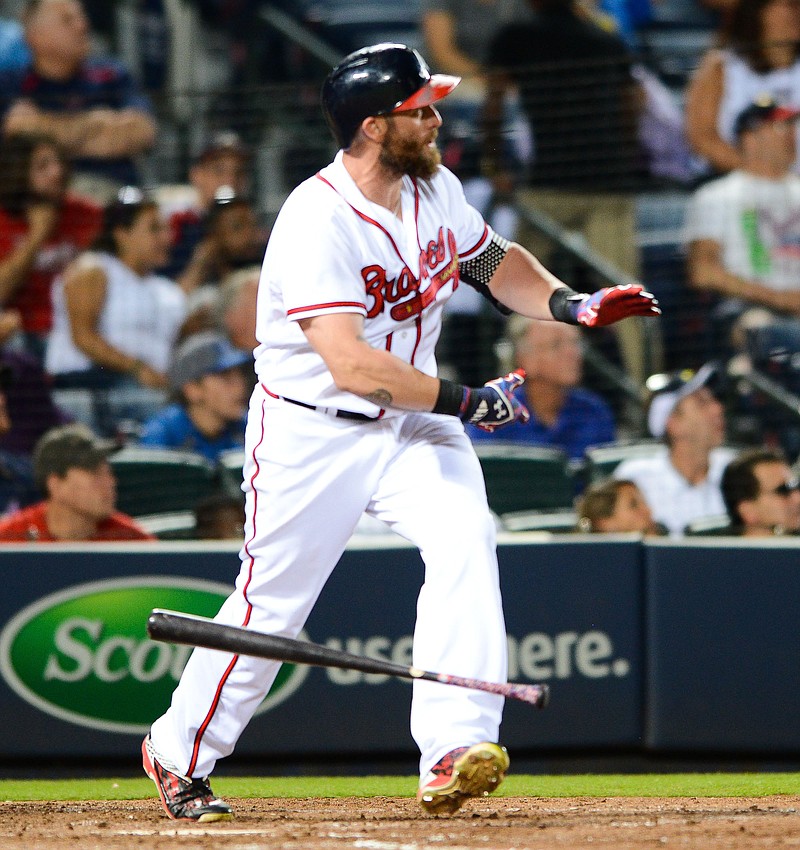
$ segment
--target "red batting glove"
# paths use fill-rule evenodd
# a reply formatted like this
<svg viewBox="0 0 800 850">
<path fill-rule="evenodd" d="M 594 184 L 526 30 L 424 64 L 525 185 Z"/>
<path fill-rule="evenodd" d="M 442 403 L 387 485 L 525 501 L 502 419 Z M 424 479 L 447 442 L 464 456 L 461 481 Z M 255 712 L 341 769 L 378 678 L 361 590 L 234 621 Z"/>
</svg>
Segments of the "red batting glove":
<svg viewBox="0 0 800 850">
<path fill-rule="evenodd" d="M 588 327 L 599 327 L 608 325 L 631 316 L 642 316 L 649 317 L 661 315 L 661 310 L 653 294 L 644 290 L 643 286 L 636 284 L 625 284 L 618 286 L 603 288 L 591 294 L 585 294 L 574 300 L 570 307 L 578 324 Z M 571 295 L 570 302 L 575 298 Z"/>
</svg>

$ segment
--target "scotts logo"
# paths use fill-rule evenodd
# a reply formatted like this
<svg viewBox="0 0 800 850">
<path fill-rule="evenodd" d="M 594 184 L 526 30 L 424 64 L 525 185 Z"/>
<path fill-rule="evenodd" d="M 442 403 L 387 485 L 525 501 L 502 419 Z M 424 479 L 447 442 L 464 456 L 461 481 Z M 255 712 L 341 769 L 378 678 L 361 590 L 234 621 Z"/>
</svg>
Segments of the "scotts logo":
<svg viewBox="0 0 800 850">
<path fill-rule="evenodd" d="M 227 585 L 194 579 L 157 576 L 142 576 L 77 585 L 43 598 L 20 611 L 0 632 L 0 671 L 11 688 L 28 703 L 63 720 L 111 732 L 142 734 L 169 707 L 170 698 L 193 648 L 151 641 L 146 634 L 146 621 L 153 608 L 164 608 L 213 617 L 231 590 Z M 274 707 L 295 691 L 304 679 L 308 668 L 284 664 L 259 713 Z"/>
</svg>

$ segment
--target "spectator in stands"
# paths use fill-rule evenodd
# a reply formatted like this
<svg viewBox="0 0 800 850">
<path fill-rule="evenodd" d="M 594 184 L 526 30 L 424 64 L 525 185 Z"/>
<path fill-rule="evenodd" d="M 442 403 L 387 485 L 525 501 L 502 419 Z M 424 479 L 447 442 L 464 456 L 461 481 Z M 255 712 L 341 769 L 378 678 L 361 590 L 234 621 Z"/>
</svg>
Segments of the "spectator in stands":
<svg viewBox="0 0 800 850">
<path fill-rule="evenodd" d="M 227 189 L 222 189 L 209 210 L 205 223 L 205 236 L 195 251 L 188 267 L 178 278 L 178 282 L 187 294 L 189 315 L 184 331 L 185 335 L 213 326 L 213 306 L 218 296 L 220 283 L 229 273 L 262 262 L 267 236 L 259 227 L 256 213 L 253 203 L 243 196 L 228 193 Z"/>
<path fill-rule="evenodd" d="M 255 208 L 252 201 L 243 195 L 238 195 L 224 186 L 218 193 L 207 212 L 203 238 L 194 253 L 189 265 L 178 279 L 185 291 L 189 294 L 205 284 L 217 285 L 226 274 L 238 269 L 261 262 L 266 242 L 265 234 L 259 228 Z"/>
<path fill-rule="evenodd" d="M 19 21 L 2 14 L 0 18 L 0 71 L 25 67 L 30 61 L 30 51 L 25 40 L 24 31 Z M 3 13 L 7 11 L 2 8 Z"/>
<path fill-rule="evenodd" d="M 134 158 L 152 147 L 157 131 L 149 101 L 138 89 L 127 69 L 115 60 L 89 58 L 90 38 L 88 19 L 79 0 L 27 0 L 23 17 L 26 40 L 32 52 L 32 62 L 25 68 L 5 72 L 0 78 L 0 110 L 5 134 L 25 132 L 46 133 L 55 137 L 73 160 L 75 177 L 81 178 L 80 187 L 103 202 L 122 185 L 138 183 L 138 176 Z"/>
<path fill-rule="evenodd" d="M 532 17 L 527 0 L 422 0 L 421 29 L 427 54 L 437 71 L 463 77 L 457 89 L 439 106 L 444 122 L 438 139 L 444 164 L 458 175 L 469 203 L 478 209 L 494 229 L 511 239 L 515 239 L 518 223 L 517 213 L 509 202 L 512 186 L 505 167 L 495 180 L 481 173 L 481 114 L 486 96 L 485 64 L 492 37 L 503 25 Z M 451 369 L 454 378 L 469 385 L 481 385 L 494 367 L 492 348 L 502 330 L 498 314 L 487 308 L 486 301 L 470 287 L 459 287 L 447 304 L 437 356 L 442 367 Z M 516 98 L 508 97 L 503 110 L 504 165 L 509 172 L 519 172 L 522 162 L 530 156 L 530 132 Z"/>
<path fill-rule="evenodd" d="M 480 84 L 483 80 L 484 66 L 492 38 L 503 25 L 518 22 L 532 17 L 526 0 L 422 0 L 421 26 L 426 48 L 431 64 L 441 72 L 460 76 L 465 79 L 461 85 L 467 83 Z"/>
<path fill-rule="evenodd" d="M 535 151 L 528 169 L 527 187 L 517 192 L 522 202 L 542 212 L 564 228 L 582 232 L 590 248 L 634 280 L 640 273 L 637 247 L 634 192 L 646 185 L 646 173 L 638 138 L 638 124 L 645 95 L 633 75 L 633 58 L 623 40 L 593 24 L 572 0 L 530 0 L 535 13 L 534 21 L 506 26 L 497 33 L 489 49 L 489 92 L 485 108 L 486 138 L 484 166 L 490 173 L 501 169 L 500 111 L 507 92 L 516 85 L 534 136 Z M 647 375 L 659 367 L 657 346 L 645 344 L 643 322 L 628 319 L 615 326 L 623 364 L 629 375 L 642 386 Z M 521 226 L 518 239 L 549 267 L 552 242 L 528 226 Z"/>
<path fill-rule="evenodd" d="M 75 424 L 59 427 L 47 432 L 36 445 L 33 462 L 36 483 L 45 496 L 44 500 L 15 512 L 0 522 L 0 542 L 115 541 L 154 540 L 131 518 L 115 509 L 116 497 L 116 481 L 107 457 L 114 448 L 98 440 L 91 430 Z"/>
<path fill-rule="evenodd" d="M 633 481 L 613 478 L 590 485 L 577 502 L 578 525 L 576 530 L 585 533 L 638 533 L 649 536 L 665 534 L 665 530 L 654 521 L 651 510 L 640 489 Z"/>
<path fill-rule="evenodd" d="M 526 423 L 517 422 L 507 426 L 500 433 L 491 434 L 470 425 L 469 434 L 474 441 L 496 440 L 561 448 L 574 460 L 581 460 L 589 446 L 611 442 L 616 438 L 613 412 L 602 398 L 580 386 L 583 370 L 583 355 L 580 329 L 576 326 L 535 320 L 516 315 L 509 320 L 507 334 L 513 349 L 514 365 L 525 370 L 527 377 L 525 383 L 517 391 L 518 398 L 530 411 L 530 421 Z"/>
<path fill-rule="evenodd" d="M 731 172 L 707 183 L 694 192 L 687 207 L 685 237 L 688 244 L 688 280 L 693 287 L 710 291 L 724 298 L 715 312 L 724 347 L 730 344 L 730 332 L 737 320 L 751 307 L 767 308 L 776 319 L 779 315 L 800 318 L 800 177 L 791 170 L 796 154 L 794 120 L 800 112 L 780 107 L 769 97 L 749 105 L 736 119 L 735 128 L 740 164 Z M 798 346 L 800 351 L 800 324 L 796 324 Z"/>
<path fill-rule="evenodd" d="M 212 332 L 193 334 L 179 345 L 169 372 L 170 388 L 178 400 L 155 415 L 145 423 L 139 442 L 144 446 L 188 450 L 200 454 L 215 462 L 222 451 L 243 447 L 248 395 L 252 385 L 245 374 L 244 366 L 252 366 L 252 355 L 234 348 L 222 335 Z"/>
<path fill-rule="evenodd" d="M 156 191 L 159 202 L 170 223 L 173 241 L 169 263 L 162 271 L 169 277 L 176 278 L 187 268 L 198 246 L 204 239 L 206 218 L 220 190 L 224 189 L 228 192 L 238 196 L 247 195 L 250 190 L 252 153 L 236 133 L 231 131 L 223 131 L 212 134 L 195 159 L 189 171 L 189 185 L 163 186 Z"/>
<path fill-rule="evenodd" d="M 45 374 L 40 361 L 28 353 L 7 346 L 0 348 L 0 370 L 8 371 L 10 378 L 5 389 L 5 402 L 11 421 L 11 429 L 0 432 L 0 451 L 22 456 L 30 456 L 38 439 L 50 428 L 69 422 L 69 416 L 54 404 L 49 378 Z M 6 313 L 0 313 L 0 327 Z M 4 338 L 0 329 L 0 342 Z"/>
<path fill-rule="evenodd" d="M 153 270 L 165 261 L 169 247 L 169 232 L 155 201 L 145 197 L 138 189 L 127 186 L 105 210 L 103 229 L 93 251 L 84 253 L 53 285 L 53 327 L 46 350 L 46 370 L 53 376 L 57 403 L 102 434 L 114 435 L 121 419 L 142 422 L 164 405 L 167 382 L 166 373 L 175 343 L 186 314 L 186 297 L 176 282 L 153 274 Z"/>
<path fill-rule="evenodd" d="M 32 503 L 37 500 L 38 494 L 34 479 L 32 462 L 29 454 L 12 451 L 0 447 L 0 515 L 8 514 Z M 9 413 L 8 394 L 15 382 L 15 376 L 10 366 L 0 361 L 0 441 L 12 431 L 13 421 Z"/>
<path fill-rule="evenodd" d="M 765 95 L 771 96 L 782 107 L 800 108 L 800 6 L 793 0 L 741 0 L 733 7 L 721 34 L 721 46 L 708 50 L 686 90 L 686 114 L 688 139 L 695 152 L 706 160 L 712 172 L 723 173 L 743 167 L 743 151 L 737 143 L 735 124 L 737 117 L 753 102 Z"/>
<path fill-rule="evenodd" d="M 194 509 L 195 519 L 195 538 L 207 540 L 241 539 L 243 533 L 244 511 L 244 499 L 225 493 L 217 493 L 202 500 L 196 504 Z"/>
<path fill-rule="evenodd" d="M 259 266 L 253 265 L 230 273 L 222 281 L 214 307 L 217 329 L 224 334 L 236 349 L 252 353 L 258 344 L 255 333 L 255 315 L 258 286 L 261 270 Z"/>
<path fill-rule="evenodd" d="M 782 453 L 768 448 L 758 448 L 744 451 L 727 465 L 722 476 L 721 487 L 726 509 L 731 522 L 731 532 L 746 537 L 760 537 L 800 533 L 800 485 Z"/>
<path fill-rule="evenodd" d="M 614 478 L 630 480 L 637 484 L 651 508 L 656 521 L 664 525 L 671 536 L 682 536 L 688 523 L 700 518 L 724 513 L 725 509 L 720 486 L 723 470 L 736 454 L 733 450 L 721 447 L 725 436 L 725 421 L 723 408 L 708 386 L 716 370 L 708 363 L 695 374 L 681 373 L 671 376 L 657 376 L 662 382 L 655 386 L 648 413 L 648 424 L 651 434 L 665 442 L 665 449 L 651 457 L 631 459 L 622 462 L 614 472 Z M 657 382 L 651 378 L 651 386 Z"/>
<path fill-rule="evenodd" d="M 30 353 L 43 360 L 46 340 L 52 325 L 51 289 L 52 281 L 80 251 L 86 249 L 98 234 L 103 210 L 90 200 L 68 193 L 69 167 L 64 153 L 52 137 L 39 135 L 13 135 L 0 142 L 0 304 L 18 311 L 21 317 L 25 346 Z"/>
</svg>

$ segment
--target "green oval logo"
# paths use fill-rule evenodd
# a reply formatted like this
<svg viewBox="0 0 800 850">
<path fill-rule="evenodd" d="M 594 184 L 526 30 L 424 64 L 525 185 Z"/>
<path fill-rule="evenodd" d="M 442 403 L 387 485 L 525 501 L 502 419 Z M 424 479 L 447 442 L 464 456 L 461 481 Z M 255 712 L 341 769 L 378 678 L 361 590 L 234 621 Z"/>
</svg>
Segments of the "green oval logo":
<svg viewBox="0 0 800 850">
<path fill-rule="evenodd" d="M 146 623 L 152 608 L 165 608 L 213 618 L 232 589 L 221 583 L 177 577 L 140 576 L 77 585 L 40 599 L 18 612 L 0 633 L 0 673 L 19 696 L 36 707 L 63 720 L 111 732 L 145 734 L 155 719 L 165 712 L 193 647 L 153 641 L 146 634 Z M 308 667 L 284 664 L 258 713 L 271 709 L 295 691 L 306 677 Z"/>
</svg>

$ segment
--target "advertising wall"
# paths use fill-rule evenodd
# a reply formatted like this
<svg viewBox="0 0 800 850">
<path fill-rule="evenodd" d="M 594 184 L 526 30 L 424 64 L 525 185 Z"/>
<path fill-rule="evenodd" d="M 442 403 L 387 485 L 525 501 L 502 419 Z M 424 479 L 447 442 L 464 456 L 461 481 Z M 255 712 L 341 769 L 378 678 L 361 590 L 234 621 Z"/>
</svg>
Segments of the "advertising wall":
<svg viewBox="0 0 800 850">
<path fill-rule="evenodd" d="M 146 635 L 146 618 L 155 606 L 211 616 L 230 589 L 239 566 L 236 551 L 226 547 L 156 544 L 146 547 L 40 548 L 10 547 L 2 553 L 7 584 L 0 602 L 0 723 L 7 724 L 0 755 L 114 756 L 134 752 L 149 723 L 165 709 L 187 656 L 187 648 L 152 642 Z M 638 743 L 643 735 L 641 695 L 642 660 L 640 547 L 632 541 L 604 545 L 555 543 L 499 547 L 510 651 L 510 678 L 519 681 L 551 681 L 554 705 L 544 713 L 522 704 L 508 704 L 503 740 L 518 748 L 597 746 Z M 408 724 L 411 687 L 406 681 L 348 671 L 284 665 L 277 683 L 236 750 L 241 755 L 313 754 L 413 750 Z M 399 545 L 387 549 L 348 549 L 306 626 L 307 639 L 409 665 L 416 596 L 424 574 L 417 550 Z M 442 618 L 458 615 L 443 608 Z"/>
<path fill-rule="evenodd" d="M 800 635 L 797 624 L 800 583 L 796 545 L 750 546 L 743 543 L 642 543 L 636 540 L 568 536 L 546 540 L 510 535 L 499 546 L 512 682 L 549 682 L 553 700 L 544 712 L 514 701 L 507 702 L 502 741 L 518 751 L 607 749 L 617 747 L 663 752 L 800 753 Z M 158 543 L 145 546 L 11 546 L 3 548 L 4 588 L 0 606 L 0 757 L 113 757 L 134 755 L 149 724 L 166 709 L 190 649 L 149 640 L 146 620 L 153 607 L 211 616 L 228 593 L 238 571 L 237 547 L 223 544 Z M 284 665 L 278 680 L 240 742 L 236 754 L 246 757 L 315 756 L 415 752 L 408 728 L 411 685 L 403 680 L 351 671 Z M 345 553 L 305 627 L 305 638 L 352 652 L 410 664 L 415 601 L 424 573 L 417 550 L 399 545 L 350 547 Z M 443 605 L 442 618 L 458 615 Z"/>
<path fill-rule="evenodd" d="M 645 643 L 647 660 L 647 746 L 653 750 L 750 753 L 800 753 L 800 611 L 800 549 L 796 543 L 765 544 L 754 541 L 738 541 L 725 544 L 648 545 L 645 565 L 647 594 Z"/>
</svg>

